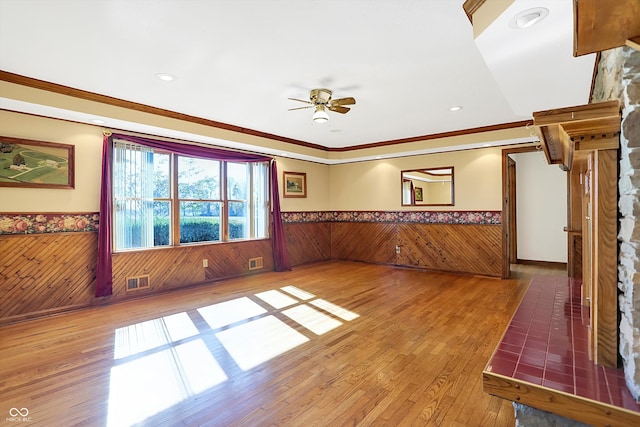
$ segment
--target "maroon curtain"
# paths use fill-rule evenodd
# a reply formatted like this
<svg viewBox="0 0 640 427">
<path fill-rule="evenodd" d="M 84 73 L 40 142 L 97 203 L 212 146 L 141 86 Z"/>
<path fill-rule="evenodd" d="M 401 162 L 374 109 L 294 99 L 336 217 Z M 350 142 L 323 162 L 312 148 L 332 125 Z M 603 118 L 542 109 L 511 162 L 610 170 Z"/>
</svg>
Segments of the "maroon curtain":
<svg viewBox="0 0 640 427">
<path fill-rule="evenodd" d="M 271 237 L 275 271 L 291 270 L 291 266 L 287 254 L 281 215 L 276 165 L 274 160 L 270 157 L 261 155 L 237 152 L 216 148 L 170 142 L 123 134 L 112 134 L 111 137 L 104 137 L 103 150 L 102 179 L 100 205 L 100 222 L 98 242 L 98 253 L 96 297 L 112 295 L 111 224 L 111 164 L 112 142 L 114 138 L 127 141 L 178 154 L 227 161 L 250 162 L 258 162 L 267 161 L 271 162 L 272 210 L 273 231 Z"/>
<path fill-rule="evenodd" d="M 100 202 L 99 219 L 98 242 L 96 277 L 96 297 L 104 297 L 112 294 L 112 261 L 111 252 L 112 248 L 111 237 L 112 224 L 111 203 L 112 199 L 111 194 L 111 179 L 112 137 L 105 135 L 103 139 L 102 160 L 102 173 Z"/>
<path fill-rule="evenodd" d="M 271 163 L 271 176 L 273 219 L 273 232 L 271 236 L 275 270 L 280 271 L 291 270 L 291 266 L 286 248 L 286 245 L 283 226 L 281 217 L 279 193 L 278 188 L 278 176 L 276 163 L 274 159 Z"/>
<path fill-rule="evenodd" d="M 122 140 L 178 154 L 205 158 L 226 161 L 251 162 L 271 161 L 273 158 L 266 156 L 232 151 L 210 147 L 177 143 L 151 139 L 137 136 L 118 134 L 114 133 L 112 138 Z"/>
<path fill-rule="evenodd" d="M 415 191 L 412 179 L 410 182 L 411 204 L 414 205 L 415 205 L 416 199 L 415 195 Z"/>
</svg>

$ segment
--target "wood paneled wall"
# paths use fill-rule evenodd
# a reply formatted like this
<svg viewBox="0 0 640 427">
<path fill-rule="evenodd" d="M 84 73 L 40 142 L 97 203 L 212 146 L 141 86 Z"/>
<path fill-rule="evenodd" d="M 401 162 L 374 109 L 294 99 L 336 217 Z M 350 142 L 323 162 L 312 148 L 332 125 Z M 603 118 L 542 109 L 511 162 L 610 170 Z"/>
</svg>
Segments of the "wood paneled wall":
<svg viewBox="0 0 640 427">
<path fill-rule="evenodd" d="M 0 323 L 48 314 L 80 307 L 91 305 L 94 299 L 95 285 L 95 274 L 97 251 L 97 233 L 74 233 L 34 234 L 0 236 Z"/>
<path fill-rule="evenodd" d="M 399 224 L 398 229 L 398 243 L 400 250 L 397 260 L 397 264 L 424 268 L 434 270 L 501 277 L 502 271 L 502 225 L 442 224 Z"/>
<path fill-rule="evenodd" d="M 248 241 L 222 244 L 208 244 L 113 254 L 113 296 L 95 299 L 95 270 L 97 254 L 97 233 L 91 232 L 12 235 L 0 236 L 0 325 L 39 316 L 159 293 L 211 281 L 274 270 L 271 240 Z M 379 264 L 398 265 L 469 274 L 501 276 L 501 225 L 417 224 L 373 222 L 309 222 L 284 225 L 290 262 L 294 266 L 333 259 L 360 261 Z M 150 288 L 126 293 L 126 277 L 149 275 Z M 248 271 L 249 258 L 263 257 L 263 269 Z M 207 259 L 208 267 L 203 267 L 203 259 Z M 396 253 L 396 245 L 400 248 L 400 253 Z"/>
<path fill-rule="evenodd" d="M 418 267 L 432 270 L 500 277 L 502 272 L 502 225 L 443 224 L 385 223 L 365 223 L 346 222 L 331 224 L 331 255 L 335 259 Z"/>
<path fill-rule="evenodd" d="M 331 259 L 331 225 L 327 222 L 310 222 L 306 223 L 293 223 L 284 225 L 285 237 L 290 261 L 293 266 L 307 264 Z"/>
<path fill-rule="evenodd" d="M 178 248 L 165 248 L 149 251 L 143 251 L 114 254 L 113 259 L 113 294 L 111 298 L 122 299 L 129 297 L 172 290 L 195 284 L 266 271 L 273 271 L 273 260 L 270 240 L 258 240 L 241 242 L 220 244 L 187 246 Z M 150 289 L 127 292 L 125 285 L 127 277 L 149 275 Z M 263 257 L 263 269 L 249 271 L 249 258 Z M 207 259 L 208 267 L 203 267 L 203 259 Z"/>
<path fill-rule="evenodd" d="M 225 244 L 202 245 L 113 254 L 113 296 L 95 299 L 95 273 L 97 254 L 97 233 L 71 233 L 37 234 L 0 236 L 0 325 L 29 318 L 128 299 L 176 289 L 204 282 L 273 270 L 273 260 L 270 240 L 248 241 Z M 149 274 L 150 288 L 126 293 L 125 282 L 127 277 Z M 263 269 L 249 271 L 248 260 L 256 257 L 263 257 Z M 208 259 L 208 268 L 203 267 L 202 259 Z"/>
<path fill-rule="evenodd" d="M 348 222 L 337 222 L 331 224 L 331 254 L 334 259 L 356 261 L 360 261 L 384 264 L 396 264 L 396 259 L 395 247 L 397 238 L 397 223 L 386 223 L 376 222 L 370 223 Z"/>
</svg>

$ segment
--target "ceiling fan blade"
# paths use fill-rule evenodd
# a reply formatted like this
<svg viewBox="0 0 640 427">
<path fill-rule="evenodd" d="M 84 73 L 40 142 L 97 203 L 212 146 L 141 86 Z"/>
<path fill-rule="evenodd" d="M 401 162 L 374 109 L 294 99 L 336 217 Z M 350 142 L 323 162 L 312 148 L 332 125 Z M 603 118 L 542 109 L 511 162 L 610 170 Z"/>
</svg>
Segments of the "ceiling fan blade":
<svg viewBox="0 0 640 427">
<path fill-rule="evenodd" d="M 308 105 L 310 106 L 306 106 L 293 108 L 288 109 L 288 111 L 296 110 L 305 109 L 313 108 L 315 106 L 313 105 Z"/>
<path fill-rule="evenodd" d="M 313 103 L 307 100 L 303 100 L 295 98 L 287 98 L 290 100 L 301 102 L 309 104 L 313 104 Z"/>
<path fill-rule="evenodd" d="M 337 106 L 344 105 L 351 105 L 356 104 L 356 100 L 352 97 L 345 97 L 347 98 L 343 98 L 335 99 L 330 101 L 330 105 L 332 106 L 339 105 Z"/>
<path fill-rule="evenodd" d="M 332 105 L 327 108 L 331 111 L 333 111 L 342 114 L 344 114 L 351 110 L 350 109 L 350 108 L 337 105 Z"/>
</svg>

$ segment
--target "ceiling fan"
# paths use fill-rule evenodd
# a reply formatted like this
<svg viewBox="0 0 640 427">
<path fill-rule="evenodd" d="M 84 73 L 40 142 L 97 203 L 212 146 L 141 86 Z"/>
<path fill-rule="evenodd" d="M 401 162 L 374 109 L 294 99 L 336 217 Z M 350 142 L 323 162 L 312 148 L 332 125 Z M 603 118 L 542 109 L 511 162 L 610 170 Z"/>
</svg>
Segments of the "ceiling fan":
<svg viewBox="0 0 640 427">
<path fill-rule="evenodd" d="M 328 89 L 312 89 L 310 92 L 310 101 L 294 98 L 288 98 L 288 99 L 309 104 L 308 106 L 292 108 L 288 111 L 302 109 L 315 108 L 315 111 L 313 115 L 313 121 L 317 123 L 326 123 L 329 118 L 327 110 L 343 114 L 347 113 L 350 109 L 349 107 L 345 107 L 345 105 L 352 105 L 356 103 L 356 100 L 352 97 L 348 97 L 336 99 L 332 99 L 332 91 Z"/>
</svg>

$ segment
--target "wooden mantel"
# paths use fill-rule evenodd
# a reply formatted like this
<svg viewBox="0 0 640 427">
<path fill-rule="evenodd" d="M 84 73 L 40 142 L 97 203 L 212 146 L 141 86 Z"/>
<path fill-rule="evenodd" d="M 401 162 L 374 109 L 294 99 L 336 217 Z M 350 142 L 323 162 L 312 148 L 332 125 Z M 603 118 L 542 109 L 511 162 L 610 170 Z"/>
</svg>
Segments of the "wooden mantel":
<svg viewBox="0 0 640 427">
<path fill-rule="evenodd" d="M 550 164 L 558 164 L 564 171 L 570 171 L 570 177 L 578 174 L 580 179 L 570 179 L 570 210 L 578 206 L 578 224 L 569 224 L 569 228 L 582 230 L 583 301 L 591 307 L 591 334 L 590 338 L 593 360 L 599 365 L 615 367 L 617 362 L 617 243 L 617 168 L 621 121 L 620 101 L 615 100 L 572 107 L 533 113 L 535 129 L 541 140 L 544 152 Z M 571 222 L 574 214 L 567 219 Z"/>
<path fill-rule="evenodd" d="M 544 152 L 549 164 L 558 164 L 563 170 L 568 171 L 572 167 L 574 152 L 584 150 L 617 149 L 619 145 L 620 125 L 621 121 L 620 104 L 618 100 L 609 101 L 559 109 L 536 112 L 533 115 L 535 127 L 543 147 Z"/>
</svg>

